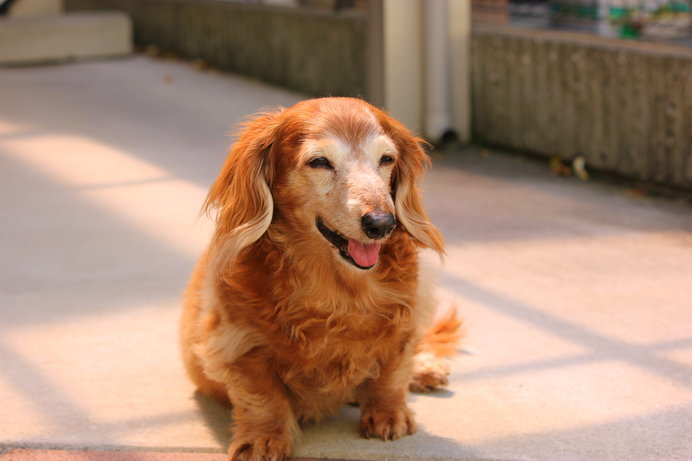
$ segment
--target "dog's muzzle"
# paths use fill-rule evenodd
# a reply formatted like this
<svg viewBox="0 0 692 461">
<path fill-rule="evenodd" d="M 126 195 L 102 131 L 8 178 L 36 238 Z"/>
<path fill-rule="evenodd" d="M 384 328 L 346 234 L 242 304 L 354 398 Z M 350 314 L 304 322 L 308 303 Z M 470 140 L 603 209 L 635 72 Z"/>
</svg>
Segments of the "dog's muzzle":
<svg viewBox="0 0 692 461">
<path fill-rule="evenodd" d="M 365 243 L 352 239 L 348 239 L 336 231 L 328 228 L 319 216 L 316 221 L 316 226 L 319 231 L 327 241 L 337 248 L 341 257 L 356 267 L 363 270 L 367 270 L 373 267 L 376 263 L 378 259 L 381 243 L 377 242 L 373 243 Z M 388 235 L 394 228 L 386 230 L 385 234 Z"/>
</svg>

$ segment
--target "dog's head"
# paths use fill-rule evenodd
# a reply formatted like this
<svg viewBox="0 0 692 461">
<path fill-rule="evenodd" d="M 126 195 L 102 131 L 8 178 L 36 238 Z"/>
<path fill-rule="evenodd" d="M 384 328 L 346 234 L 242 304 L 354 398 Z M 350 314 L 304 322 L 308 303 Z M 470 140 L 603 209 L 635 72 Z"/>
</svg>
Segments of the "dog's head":
<svg viewBox="0 0 692 461">
<path fill-rule="evenodd" d="M 327 247 L 332 246 L 337 258 L 360 269 L 371 269 L 377 262 L 380 249 L 397 227 L 407 232 L 419 246 L 443 252 L 442 236 L 431 223 L 422 206 L 419 184 L 429 159 L 420 146 L 422 141 L 401 124 L 364 101 L 350 98 L 323 98 L 304 101 L 290 108 L 260 115 L 245 124 L 207 198 L 205 210 L 217 212 L 217 228 L 212 245 L 213 257 L 223 268 L 233 263 L 239 252 L 262 237 L 273 224 L 295 229 Z"/>
</svg>

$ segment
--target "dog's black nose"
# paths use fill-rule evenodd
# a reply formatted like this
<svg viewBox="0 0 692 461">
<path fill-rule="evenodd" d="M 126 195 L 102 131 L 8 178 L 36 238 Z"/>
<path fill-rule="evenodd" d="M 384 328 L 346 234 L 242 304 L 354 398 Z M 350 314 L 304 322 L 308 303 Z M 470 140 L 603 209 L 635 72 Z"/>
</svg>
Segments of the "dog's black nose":
<svg viewBox="0 0 692 461">
<path fill-rule="evenodd" d="M 376 211 L 374 212 L 368 213 L 361 218 L 362 228 L 367 236 L 373 239 L 380 239 L 385 237 L 392 232 L 396 225 L 396 219 L 393 214 L 388 212 Z"/>
</svg>

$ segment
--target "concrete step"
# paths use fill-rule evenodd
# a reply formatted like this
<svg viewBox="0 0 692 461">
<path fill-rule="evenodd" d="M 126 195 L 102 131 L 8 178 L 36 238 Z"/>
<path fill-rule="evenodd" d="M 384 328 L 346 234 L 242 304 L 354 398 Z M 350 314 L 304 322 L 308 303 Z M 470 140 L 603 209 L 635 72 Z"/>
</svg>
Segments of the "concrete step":
<svg viewBox="0 0 692 461">
<path fill-rule="evenodd" d="M 31 17 L 51 15 L 56 15 L 62 13 L 64 9 L 62 0 L 10 0 L 9 9 L 6 16 L 15 18 L 20 17 Z"/>
<path fill-rule="evenodd" d="M 35 460 L 50 461 L 224 461 L 228 460 L 228 455 L 219 453 L 175 452 L 133 451 L 102 451 L 80 450 L 50 450 L 28 449 L 16 449 L 0 455 L 0 461 L 31 461 Z M 291 458 L 292 461 L 359 461 L 351 460 L 318 458 Z"/>
<path fill-rule="evenodd" d="M 83 12 L 34 17 L 13 17 L 0 19 L 0 65 L 39 64 L 93 58 L 115 57 L 129 54 L 132 50 L 132 25 L 128 16 L 119 12 Z"/>
</svg>

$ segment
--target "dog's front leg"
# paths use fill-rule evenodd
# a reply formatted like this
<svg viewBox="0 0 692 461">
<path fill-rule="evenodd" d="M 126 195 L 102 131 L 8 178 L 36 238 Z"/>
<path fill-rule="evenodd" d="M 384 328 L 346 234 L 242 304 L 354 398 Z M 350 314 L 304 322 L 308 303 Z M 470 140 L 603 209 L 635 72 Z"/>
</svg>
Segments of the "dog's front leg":
<svg viewBox="0 0 692 461">
<path fill-rule="evenodd" d="M 411 347 L 407 347 L 404 354 L 385 364 L 378 378 L 364 383 L 359 391 L 361 412 L 360 427 L 361 434 L 366 438 L 379 437 L 385 440 L 394 440 L 402 436 L 415 433 L 416 425 L 413 412 L 408 408 L 406 400 L 412 365 L 411 356 L 412 352 Z"/>
<path fill-rule="evenodd" d="M 285 459 L 290 453 L 294 439 L 300 432 L 288 398 L 277 376 L 272 373 L 268 363 L 268 358 L 259 353 L 251 353 L 228 365 L 227 372 L 226 386 L 233 408 L 233 435 L 229 449 L 230 459 L 234 461 L 277 461 Z"/>
</svg>

